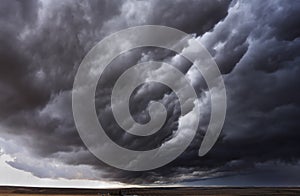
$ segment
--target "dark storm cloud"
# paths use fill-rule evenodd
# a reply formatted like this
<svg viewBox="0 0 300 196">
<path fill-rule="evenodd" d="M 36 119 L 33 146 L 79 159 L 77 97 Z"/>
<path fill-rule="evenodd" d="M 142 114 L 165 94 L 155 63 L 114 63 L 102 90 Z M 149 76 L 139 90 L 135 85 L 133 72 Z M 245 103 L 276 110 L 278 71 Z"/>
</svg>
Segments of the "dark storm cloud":
<svg viewBox="0 0 300 196">
<path fill-rule="evenodd" d="M 149 13 L 149 19 L 148 23 L 164 25 L 180 29 L 188 33 L 193 33 L 202 34 L 209 30 L 211 30 L 217 22 L 224 18 L 227 14 L 227 9 L 229 6 L 230 2 L 229 0 L 219 1 L 201 1 L 193 0 L 188 2 L 182 1 L 167 1 L 163 3 L 160 1 L 154 1 L 153 9 Z"/>
<path fill-rule="evenodd" d="M 19 148 L 6 144 L 5 152 L 16 155 L 16 160 L 8 163 L 13 167 L 30 172 L 39 177 L 52 177 L 104 179 L 136 184 L 151 183 L 172 183 L 237 175 L 247 172 L 255 172 L 258 165 L 262 163 L 279 162 L 283 164 L 298 164 L 300 153 L 299 143 L 300 91 L 299 87 L 300 61 L 299 17 L 300 3 L 296 1 L 209 1 L 36 1 L 2 1 L 0 7 L 1 26 L 0 33 L 0 99 L 1 137 L 11 140 L 21 145 L 25 155 L 18 154 Z M 197 135 L 190 147 L 175 161 L 161 168 L 146 172 L 127 172 L 114 169 L 102 163 L 87 151 L 77 133 L 73 120 L 71 106 L 71 92 L 74 76 L 80 62 L 89 49 L 106 35 L 119 29 L 140 24 L 160 24 L 178 28 L 189 33 L 193 33 L 208 48 L 224 75 L 228 97 L 228 105 L 227 116 L 222 134 L 216 145 L 205 157 L 198 158 L 198 150 L 208 122 L 209 108 L 203 118 Z M 172 131 L 176 130 L 180 113 L 176 96 L 168 88 L 153 84 L 143 85 L 131 98 L 131 108 L 134 118 L 140 122 L 147 121 L 149 116 L 145 109 L 149 100 L 157 99 L 164 103 L 170 114 L 164 128 L 145 145 L 146 141 L 124 134 L 116 124 L 109 110 L 105 109 L 110 102 L 110 93 L 115 81 L 124 70 L 135 63 L 150 60 L 162 60 L 173 64 L 185 73 L 189 71 L 200 97 L 205 96 L 206 87 L 201 78 L 194 77 L 191 64 L 182 58 L 176 58 L 172 52 L 158 49 L 145 49 L 128 52 L 114 61 L 99 82 L 96 100 L 99 118 L 109 130 L 109 135 L 119 144 L 130 148 L 148 149 L 167 141 L 172 137 Z M 61 171 L 52 165 L 51 159 L 61 163 Z M 75 170 L 87 175 L 74 177 Z M 146 99 L 142 98 L 148 94 L 152 95 Z"/>
<path fill-rule="evenodd" d="M 46 157 L 59 152 L 78 152 L 83 146 L 74 126 L 71 110 L 70 93 L 73 81 L 73 77 L 80 61 L 91 45 L 101 38 L 101 28 L 104 22 L 119 12 L 119 4 L 109 1 L 72 2 L 68 1 L 51 3 L 35 1 L 25 4 L 19 1 L 9 1 L 1 3 L 1 76 L 1 121 L 4 126 L 11 127 L 8 132 L 16 137 L 31 137 L 22 141 L 36 154 Z M 95 6 L 100 8 L 93 12 L 89 11 Z"/>
</svg>

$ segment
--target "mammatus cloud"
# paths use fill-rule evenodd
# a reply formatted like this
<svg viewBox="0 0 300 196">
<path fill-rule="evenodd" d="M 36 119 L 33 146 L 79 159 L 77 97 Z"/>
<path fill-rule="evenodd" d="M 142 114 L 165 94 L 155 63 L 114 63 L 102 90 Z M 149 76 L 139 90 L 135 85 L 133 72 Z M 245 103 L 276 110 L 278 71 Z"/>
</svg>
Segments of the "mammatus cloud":
<svg viewBox="0 0 300 196">
<path fill-rule="evenodd" d="M 65 1 L 2 1 L 0 7 L 0 42 L 0 120 L 1 148 L 16 159 L 7 163 L 13 167 L 29 172 L 39 177 L 82 179 L 88 178 L 137 184 L 152 183 L 157 184 L 180 183 L 229 176 L 238 176 L 245 173 L 256 173 L 270 165 L 272 172 L 276 174 L 276 169 L 272 169 L 274 164 L 279 164 L 289 168 L 295 168 L 299 161 L 299 122 L 300 112 L 299 65 L 300 61 L 299 18 L 300 2 L 294 1 L 162 1 Z M 131 149 L 150 149 L 171 140 L 177 129 L 180 112 L 177 96 L 170 89 L 162 85 L 151 83 L 140 86 L 130 99 L 130 109 L 135 120 L 139 122 L 147 122 L 149 115 L 145 110 L 150 100 L 159 100 L 167 107 L 168 117 L 161 131 L 147 139 L 131 136 L 125 133 L 117 126 L 109 108 L 111 91 L 115 81 L 126 69 L 137 63 L 152 60 L 161 60 L 177 67 L 186 75 L 196 89 L 202 104 L 199 130 L 192 144 L 178 159 L 162 168 L 146 172 L 126 172 L 109 167 L 95 158 L 84 146 L 74 125 L 71 107 L 71 91 L 75 74 L 82 59 L 91 48 L 106 35 L 124 28 L 143 24 L 153 24 L 171 26 L 189 33 L 205 45 L 218 64 L 224 78 L 227 91 L 228 103 L 227 116 L 221 137 L 210 153 L 199 159 L 198 150 L 209 119 L 210 108 L 209 93 L 203 79 L 196 74 L 192 64 L 182 57 L 166 50 L 154 48 L 148 48 L 133 50 L 116 58 L 99 81 L 96 96 L 96 104 L 99 118 L 109 130 L 108 135 L 117 143 Z M 158 70 L 159 76 L 164 77 L 163 70 Z M 268 176 L 263 183 L 268 181 Z"/>
</svg>

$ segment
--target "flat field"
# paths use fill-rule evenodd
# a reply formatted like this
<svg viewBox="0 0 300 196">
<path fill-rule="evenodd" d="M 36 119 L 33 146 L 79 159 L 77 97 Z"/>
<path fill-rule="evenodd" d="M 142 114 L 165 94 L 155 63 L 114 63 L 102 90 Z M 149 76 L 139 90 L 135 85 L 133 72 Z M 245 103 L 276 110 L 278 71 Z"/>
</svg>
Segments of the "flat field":
<svg viewBox="0 0 300 196">
<path fill-rule="evenodd" d="M 64 188 L 42 188 L 20 187 L 0 187 L 0 196 L 36 196 L 38 195 L 55 196 L 86 195 L 99 195 L 129 195 L 162 196 L 162 195 L 167 196 L 182 195 L 186 196 L 207 195 L 223 195 L 227 196 L 240 195 L 248 196 L 265 195 L 300 195 L 300 187 L 261 187 L 257 188 L 249 187 L 215 187 L 213 188 L 209 187 L 205 188 L 203 187 L 199 188 L 191 187 L 164 188 L 163 187 L 157 188 L 135 188 L 113 189 L 86 189 Z"/>
</svg>

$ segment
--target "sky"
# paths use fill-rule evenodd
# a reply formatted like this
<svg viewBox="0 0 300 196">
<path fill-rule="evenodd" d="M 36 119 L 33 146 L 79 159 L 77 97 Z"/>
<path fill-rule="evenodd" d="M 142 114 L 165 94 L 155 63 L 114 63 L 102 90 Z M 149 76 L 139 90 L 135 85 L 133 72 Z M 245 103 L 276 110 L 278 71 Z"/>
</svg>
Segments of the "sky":
<svg viewBox="0 0 300 196">
<path fill-rule="evenodd" d="M 168 186 L 300 186 L 300 121 L 300 1 L 292 0 L 233 0 L 164 0 L 137 1 L 133 0 L 89 0 L 85 1 L 73 0 L 1 0 L 0 7 L 0 179 L 0 185 L 79 187 Z M 83 143 L 76 129 L 72 112 L 72 89 L 75 75 L 82 60 L 89 50 L 105 37 L 120 30 L 139 25 L 162 25 L 176 28 L 185 32 L 205 46 L 219 67 L 226 87 L 227 99 L 226 119 L 220 136 L 213 148 L 203 157 L 198 156 L 199 148 L 209 122 L 209 117 L 211 112 L 209 90 L 203 78 L 196 73 L 192 62 L 167 49 L 148 47 L 131 50 L 115 58 L 99 80 L 95 97 L 95 104 L 99 122 L 103 123 L 108 135 L 120 146 L 141 151 L 155 148 L 171 141 L 177 135 L 189 134 L 189 124 L 193 124 L 193 120 L 188 118 L 180 121 L 182 114 L 176 94 L 163 84 L 151 83 L 140 85 L 130 98 L 130 112 L 136 121 L 142 123 L 149 121 L 148 105 L 151 100 L 159 101 L 165 106 L 168 116 L 161 130 L 148 137 L 138 137 L 127 133 L 117 124 L 111 111 L 110 98 L 114 84 L 122 73 L 136 63 L 157 60 L 171 64 L 184 73 L 196 91 L 200 103 L 201 117 L 196 135 L 189 147 L 171 163 L 153 170 L 136 172 L 117 169 L 110 166 L 95 157 Z M 169 75 L 160 68 L 156 74 L 163 78 Z M 183 130 L 177 129 L 181 122 L 187 125 Z"/>
</svg>

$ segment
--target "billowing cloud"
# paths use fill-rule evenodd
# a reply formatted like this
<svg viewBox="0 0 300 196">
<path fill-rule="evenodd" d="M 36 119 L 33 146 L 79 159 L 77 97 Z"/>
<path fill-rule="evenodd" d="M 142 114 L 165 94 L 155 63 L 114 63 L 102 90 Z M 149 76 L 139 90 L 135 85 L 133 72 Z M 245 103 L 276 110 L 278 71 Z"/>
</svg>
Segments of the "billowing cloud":
<svg viewBox="0 0 300 196">
<path fill-rule="evenodd" d="M 276 173 L 274 164 L 278 163 L 293 170 L 299 162 L 300 152 L 299 143 L 300 91 L 299 87 L 300 61 L 299 17 L 300 3 L 296 1 L 217 1 L 212 0 L 194 1 L 133 1 L 91 1 L 20 1 L 9 0 L 1 2 L 0 9 L 0 106 L 0 142 L 1 152 L 16 157 L 7 164 L 17 169 L 27 171 L 38 177 L 117 181 L 133 184 L 158 184 L 179 183 L 211 179 L 227 176 L 237 176 L 247 173 L 256 173 L 270 165 L 271 172 Z M 121 55 L 112 62 L 99 82 L 96 94 L 96 105 L 99 119 L 107 130 L 109 136 L 117 143 L 127 148 L 141 150 L 150 149 L 171 141 L 176 134 L 181 113 L 177 96 L 166 86 L 155 83 L 147 83 L 136 89 L 130 100 L 130 109 L 135 120 L 142 123 L 149 121 L 149 115 L 146 109 L 151 100 L 157 100 L 164 104 L 168 113 L 167 120 L 161 130 L 148 138 L 144 138 L 127 134 L 116 124 L 110 108 L 110 97 L 114 83 L 123 72 L 134 64 L 151 60 L 159 60 L 172 64 L 184 73 L 197 91 L 201 105 L 202 116 L 198 132 L 190 147 L 173 162 L 161 168 L 145 172 L 128 172 L 112 168 L 95 158 L 83 144 L 76 130 L 72 114 L 71 92 L 75 73 L 82 59 L 89 50 L 106 35 L 121 29 L 142 24 L 151 24 L 171 26 L 186 32 L 206 46 L 218 65 L 223 75 L 227 91 L 228 106 L 226 119 L 221 137 L 211 151 L 204 157 L 198 157 L 198 150 L 209 120 L 210 108 L 209 93 L 203 79 L 186 59 L 171 51 L 151 47 L 133 50 Z M 161 68 L 155 72 L 161 77 L 169 77 Z M 186 128 L 179 133 L 189 132 Z M 267 176 L 262 183 L 269 181 Z"/>
</svg>

